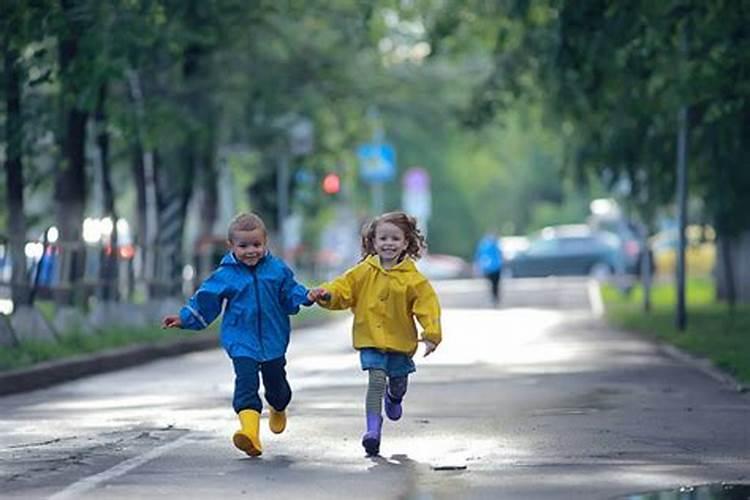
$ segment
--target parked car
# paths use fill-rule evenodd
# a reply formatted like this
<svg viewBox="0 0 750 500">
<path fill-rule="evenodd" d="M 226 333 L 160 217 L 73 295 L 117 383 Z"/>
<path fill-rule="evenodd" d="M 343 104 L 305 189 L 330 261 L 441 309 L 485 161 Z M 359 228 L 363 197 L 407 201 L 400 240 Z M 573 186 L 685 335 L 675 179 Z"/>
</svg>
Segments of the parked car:
<svg viewBox="0 0 750 500">
<path fill-rule="evenodd" d="M 514 277 L 530 277 L 592 275 L 598 278 L 604 278 L 622 270 L 624 260 L 621 248 L 621 241 L 615 234 L 603 231 L 593 231 L 587 224 L 552 226 L 544 229 L 530 241 L 528 249 L 517 254 L 508 264 L 510 274 Z"/>
<path fill-rule="evenodd" d="M 687 243 L 685 256 L 686 262 L 686 273 L 693 275 L 708 275 L 713 271 L 716 260 L 715 231 L 711 226 L 689 225 L 686 229 L 686 237 Z M 651 237 L 650 241 L 654 256 L 656 273 L 665 276 L 674 275 L 676 267 L 676 258 L 678 242 L 677 228 L 671 228 L 660 232 Z"/>
<path fill-rule="evenodd" d="M 418 268 L 428 279 L 447 279 L 464 278 L 470 276 L 470 264 L 460 257 L 449 255 L 428 253 L 416 262 Z"/>
<path fill-rule="evenodd" d="M 620 240 L 621 250 L 626 273 L 636 275 L 640 274 L 640 266 L 646 250 L 639 234 L 639 228 L 635 223 L 625 218 L 598 219 L 592 219 L 589 224 L 594 231 L 605 231 L 615 234 Z M 653 254 L 649 253 L 651 261 L 651 268 L 654 268 Z"/>
<path fill-rule="evenodd" d="M 520 253 L 527 250 L 529 246 L 529 239 L 525 236 L 504 236 L 499 238 L 499 244 L 503 255 L 503 259 L 506 263 L 512 260 Z"/>
</svg>

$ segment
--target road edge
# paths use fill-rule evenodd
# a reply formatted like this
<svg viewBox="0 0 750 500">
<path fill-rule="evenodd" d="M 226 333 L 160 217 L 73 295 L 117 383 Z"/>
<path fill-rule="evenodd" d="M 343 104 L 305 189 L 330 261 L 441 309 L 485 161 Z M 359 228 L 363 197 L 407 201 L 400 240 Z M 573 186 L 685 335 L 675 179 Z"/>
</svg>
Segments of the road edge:
<svg viewBox="0 0 750 500">
<path fill-rule="evenodd" d="M 155 343 L 144 343 L 63 359 L 40 363 L 34 366 L 0 373 L 0 396 L 4 396 L 41 389 L 87 376 L 115 371 L 135 366 L 159 359 L 220 347 L 218 332 L 203 332 L 195 334 L 186 332 L 186 337 Z M 293 328 L 298 329 L 316 326 L 329 322 L 332 318 L 312 318 L 298 322 Z"/>
<path fill-rule="evenodd" d="M 657 341 L 657 345 L 662 352 L 669 356 L 695 368 L 711 378 L 733 389 L 734 391 L 745 394 L 750 392 L 750 387 L 742 383 L 733 376 L 720 368 L 716 366 L 714 362 L 707 358 L 697 356 L 672 345 Z"/>
<path fill-rule="evenodd" d="M 701 371 L 706 375 L 741 394 L 750 393 L 750 386 L 744 384 L 727 372 L 718 367 L 713 361 L 705 357 L 694 355 L 675 346 L 646 336 L 638 332 L 622 329 L 642 339 L 649 340 L 654 343 L 661 352 L 670 357 Z M 596 318 L 603 320 L 609 329 L 613 327 L 606 322 L 606 308 L 601 295 L 601 288 L 599 283 L 593 279 L 588 281 L 587 286 L 592 315 Z"/>
</svg>

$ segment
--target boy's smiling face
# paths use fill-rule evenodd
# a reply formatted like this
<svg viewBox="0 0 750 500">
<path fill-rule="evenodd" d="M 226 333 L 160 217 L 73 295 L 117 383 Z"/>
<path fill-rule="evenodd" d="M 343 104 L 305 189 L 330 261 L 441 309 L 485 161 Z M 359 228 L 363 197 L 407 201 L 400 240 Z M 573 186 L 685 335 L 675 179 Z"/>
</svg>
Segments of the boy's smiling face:
<svg viewBox="0 0 750 500">
<path fill-rule="evenodd" d="M 234 231 L 230 242 L 231 250 L 237 259 L 250 266 L 255 266 L 258 262 L 266 253 L 266 237 L 265 233 L 261 228 L 250 230 L 242 230 Z"/>
</svg>

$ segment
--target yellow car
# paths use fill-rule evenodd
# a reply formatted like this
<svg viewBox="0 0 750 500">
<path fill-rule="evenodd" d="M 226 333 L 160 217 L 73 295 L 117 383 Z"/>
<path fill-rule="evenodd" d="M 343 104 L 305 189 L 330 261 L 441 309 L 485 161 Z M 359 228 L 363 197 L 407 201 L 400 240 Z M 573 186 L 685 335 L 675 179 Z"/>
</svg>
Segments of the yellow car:
<svg viewBox="0 0 750 500">
<path fill-rule="evenodd" d="M 703 276 L 708 275 L 713 271 L 716 259 L 715 232 L 711 226 L 705 225 L 689 225 L 686 229 L 686 274 L 694 276 Z M 662 231 L 650 238 L 651 247 L 653 252 L 656 270 L 656 274 L 663 276 L 674 276 L 676 269 L 676 259 L 678 240 L 677 228 Z"/>
</svg>

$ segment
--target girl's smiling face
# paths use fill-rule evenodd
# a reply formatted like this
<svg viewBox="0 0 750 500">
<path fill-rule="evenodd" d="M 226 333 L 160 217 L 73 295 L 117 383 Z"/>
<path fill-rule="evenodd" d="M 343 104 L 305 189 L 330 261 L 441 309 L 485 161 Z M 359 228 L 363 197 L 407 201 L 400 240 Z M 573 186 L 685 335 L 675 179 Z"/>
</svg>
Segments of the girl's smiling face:
<svg viewBox="0 0 750 500">
<path fill-rule="evenodd" d="M 375 229 L 374 248 L 381 261 L 381 265 L 388 266 L 396 264 L 407 248 L 408 244 L 403 230 L 391 223 L 387 222 L 380 222 Z"/>
<path fill-rule="evenodd" d="M 231 249 L 237 259 L 250 266 L 256 265 L 261 258 L 266 254 L 266 237 L 265 232 L 259 228 L 247 231 L 239 230 L 234 232 L 230 241 Z"/>
</svg>

